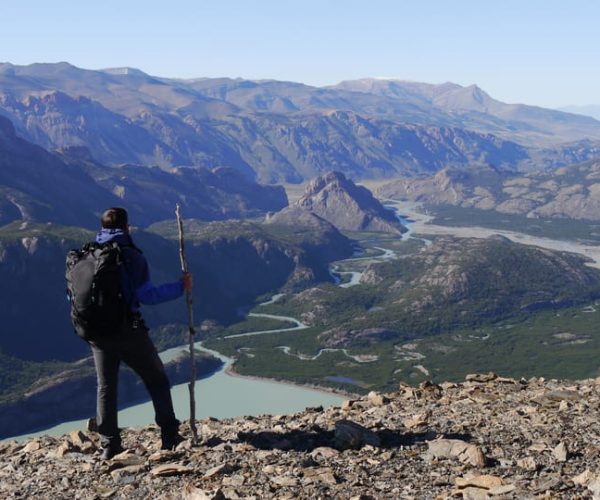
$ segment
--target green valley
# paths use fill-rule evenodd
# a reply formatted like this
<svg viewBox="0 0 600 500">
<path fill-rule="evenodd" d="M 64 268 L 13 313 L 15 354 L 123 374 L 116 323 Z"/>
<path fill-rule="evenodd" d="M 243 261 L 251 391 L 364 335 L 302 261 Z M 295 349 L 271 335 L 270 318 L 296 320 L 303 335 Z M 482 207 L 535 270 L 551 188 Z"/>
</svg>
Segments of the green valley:
<svg viewBox="0 0 600 500">
<path fill-rule="evenodd" d="M 237 336 L 242 331 L 252 331 L 251 325 L 237 324 L 225 329 L 209 329 L 205 346 L 236 358 L 234 369 L 238 373 L 338 388 L 350 391 L 391 390 L 401 381 L 413 383 L 425 380 L 459 380 L 470 372 L 494 371 L 504 376 L 521 377 L 537 376 L 582 378 L 596 376 L 598 368 L 595 360 L 600 354 L 600 316 L 598 302 L 600 295 L 600 272 L 586 265 L 585 259 L 576 255 L 512 243 L 504 238 L 470 239 L 439 237 L 428 248 L 416 240 L 386 240 L 378 236 L 362 234 L 363 255 L 337 263 L 337 271 L 358 271 L 362 273 L 360 285 L 346 287 L 324 284 L 280 297 L 275 303 L 256 306 L 252 312 L 295 317 L 307 325 L 307 329 L 251 336 Z M 375 262 L 384 247 L 396 253 L 396 258 Z"/>
</svg>

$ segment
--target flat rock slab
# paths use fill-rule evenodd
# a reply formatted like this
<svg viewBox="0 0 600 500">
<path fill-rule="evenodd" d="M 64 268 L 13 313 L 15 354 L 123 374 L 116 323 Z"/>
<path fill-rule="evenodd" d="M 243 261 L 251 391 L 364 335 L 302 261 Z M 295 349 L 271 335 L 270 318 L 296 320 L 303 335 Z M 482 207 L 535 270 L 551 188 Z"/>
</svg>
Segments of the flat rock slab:
<svg viewBox="0 0 600 500">
<path fill-rule="evenodd" d="M 151 471 L 151 475 L 160 477 L 169 476 L 173 476 L 192 473 L 195 470 L 192 468 L 184 465 L 178 464 L 164 464 L 153 468 Z"/>
<path fill-rule="evenodd" d="M 116 469 L 110 472 L 110 474 L 114 482 L 118 484 L 129 484 L 134 481 L 136 476 L 145 470 L 145 466 L 141 465 L 132 465 Z"/>
<path fill-rule="evenodd" d="M 503 485 L 503 480 L 499 477 L 491 475 L 478 475 L 467 478 L 456 478 L 455 483 L 458 488 L 465 488 L 470 486 L 478 488 L 489 489 L 495 488 Z"/>
<path fill-rule="evenodd" d="M 236 470 L 236 467 L 234 467 L 229 464 L 225 463 L 211 468 L 207 471 L 206 471 L 202 477 L 204 479 L 210 479 L 217 476 L 228 474 Z"/>
<path fill-rule="evenodd" d="M 428 449 L 425 455 L 428 458 L 452 458 L 457 459 L 463 463 L 469 464 L 476 467 L 484 467 L 486 463 L 485 456 L 479 447 L 461 440 L 451 439 L 440 439 L 428 442 Z"/>
<path fill-rule="evenodd" d="M 275 476 L 270 479 L 271 483 L 278 486 L 283 487 L 291 487 L 298 486 L 299 482 L 298 478 L 290 476 Z"/>
<path fill-rule="evenodd" d="M 309 482 L 320 482 L 328 484 L 333 485 L 337 484 L 339 482 L 332 469 L 328 467 L 321 468 L 312 468 L 304 470 L 304 478 Z"/>
<path fill-rule="evenodd" d="M 226 500 L 227 498 L 224 494 L 220 488 L 213 490 L 207 490 L 196 487 L 192 485 L 186 485 L 181 493 L 181 500 Z"/>
<path fill-rule="evenodd" d="M 498 375 L 492 372 L 485 374 L 478 373 L 474 374 L 470 374 L 466 375 L 465 380 L 469 382 L 475 382 L 482 383 L 491 382 L 498 378 Z"/>
</svg>

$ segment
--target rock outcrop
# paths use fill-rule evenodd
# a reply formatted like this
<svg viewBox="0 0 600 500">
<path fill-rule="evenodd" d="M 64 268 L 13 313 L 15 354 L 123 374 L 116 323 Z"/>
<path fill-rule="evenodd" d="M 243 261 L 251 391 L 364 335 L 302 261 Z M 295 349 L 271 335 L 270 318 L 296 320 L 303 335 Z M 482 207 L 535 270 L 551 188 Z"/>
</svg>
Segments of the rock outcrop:
<svg viewBox="0 0 600 500">
<path fill-rule="evenodd" d="M 303 195 L 293 206 L 294 207 L 309 211 L 328 221 L 339 229 L 354 231 L 386 232 L 400 235 L 406 231 L 392 211 L 386 209 L 371 193 L 367 188 L 355 185 L 352 181 L 339 172 L 330 172 L 312 180 L 307 186 Z"/>
<path fill-rule="evenodd" d="M 338 231 L 337 227 L 315 214 L 297 207 L 287 207 L 280 211 L 266 216 L 265 224 L 279 230 L 301 239 L 301 246 L 309 256 L 317 262 L 329 262 L 351 256 L 353 252 L 352 242 Z"/>
<path fill-rule="evenodd" d="M 600 380 L 564 381 L 536 379 L 507 379 L 490 374 L 458 383 L 423 383 L 417 387 L 401 385 L 398 391 L 385 395 L 372 393 L 365 397 L 345 401 L 341 407 L 308 409 L 295 415 L 260 416 L 221 420 L 211 418 L 200 421 L 201 443 L 195 448 L 185 441 L 174 451 L 159 451 L 159 433 L 155 427 L 125 430 L 124 443 L 128 450 L 109 461 L 100 460 L 98 436 L 91 432 L 74 431 L 62 437 L 42 437 L 23 442 L 0 442 L 0 494 L 4 498 L 154 498 L 158 499 L 323 498 L 467 498 L 471 499 L 570 498 L 600 498 L 598 422 L 600 418 Z M 189 438 L 189 429 L 184 425 L 183 434 Z"/>
</svg>

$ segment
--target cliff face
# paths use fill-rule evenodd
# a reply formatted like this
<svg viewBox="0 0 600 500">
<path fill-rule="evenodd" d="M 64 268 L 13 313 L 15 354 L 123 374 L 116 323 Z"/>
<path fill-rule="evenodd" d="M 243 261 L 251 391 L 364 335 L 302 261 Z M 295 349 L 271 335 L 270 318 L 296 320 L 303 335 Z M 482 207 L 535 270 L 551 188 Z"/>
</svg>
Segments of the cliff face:
<svg viewBox="0 0 600 500">
<path fill-rule="evenodd" d="M 351 241 L 339 232 L 337 228 L 329 222 L 315 214 L 295 206 L 291 206 L 273 214 L 269 214 L 265 221 L 266 225 L 272 227 L 275 232 L 279 232 L 298 241 L 310 260 L 316 262 L 329 262 L 351 256 L 353 251 Z"/>
<path fill-rule="evenodd" d="M 315 178 L 308 184 L 302 197 L 295 203 L 294 207 L 313 212 L 338 228 L 343 230 L 385 232 L 396 234 L 400 234 L 406 230 L 391 211 L 385 209 L 379 201 L 375 199 L 369 190 L 361 186 L 357 186 L 340 172 L 330 172 L 322 176 Z"/>
<path fill-rule="evenodd" d="M 87 358 L 74 364 L 72 368 L 56 375 L 37 381 L 22 398 L 16 401 L 0 404 L 0 439 L 35 431 L 40 428 L 49 427 L 63 422 L 92 417 L 96 414 L 96 378 L 92 358 Z M 140 378 L 128 369 L 124 369 L 120 375 L 119 384 L 119 408 L 123 408 L 148 399 L 148 394 Z M 191 363 L 187 356 L 164 365 L 172 385 L 188 382 Z M 196 368 L 198 378 L 202 378 L 218 370 L 224 363 L 211 355 L 197 355 Z"/>
<path fill-rule="evenodd" d="M 124 430 L 124 444 L 129 450 L 106 463 L 99 459 L 98 438 L 94 433 L 75 432 L 60 438 L 39 438 L 22 443 L 0 442 L 0 491 L 5 498 L 49 496 L 85 497 L 92 490 L 102 496 L 122 495 L 131 498 L 235 499 L 240 498 L 440 498 L 600 498 L 599 456 L 596 429 L 600 416 L 600 384 L 599 380 L 565 381 L 536 379 L 520 380 L 501 378 L 493 374 L 473 374 L 462 383 L 424 383 L 417 387 L 400 385 L 398 391 L 385 395 L 374 393 L 344 402 L 340 407 L 310 409 L 294 415 L 247 417 L 223 420 L 209 419 L 200 421 L 201 444 L 195 448 L 185 441 L 173 452 L 159 451 L 159 434 L 155 427 Z M 185 437 L 191 437 L 186 424 L 182 430 Z"/>
</svg>

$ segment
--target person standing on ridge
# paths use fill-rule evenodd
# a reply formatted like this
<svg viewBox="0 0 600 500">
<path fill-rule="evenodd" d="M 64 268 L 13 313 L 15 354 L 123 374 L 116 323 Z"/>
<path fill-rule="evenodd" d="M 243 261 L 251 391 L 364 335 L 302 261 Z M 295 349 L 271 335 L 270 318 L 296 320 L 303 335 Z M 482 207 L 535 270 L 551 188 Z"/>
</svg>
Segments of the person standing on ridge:
<svg viewBox="0 0 600 500">
<path fill-rule="evenodd" d="M 99 335 L 88 341 L 91 347 L 97 375 L 97 423 L 103 449 L 102 458 L 109 459 L 123 450 L 117 418 L 117 392 L 119 365 L 122 360 L 141 377 L 152 399 L 155 412 L 155 420 L 161 429 L 162 449 L 174 449 L 183 439 L 178 430 L 179 422 L 175 417 L 170 390 L 170 384 L 162 362 L 153 343 L 149 337 L 149 331 L 140 313 L 140 304 L 157 304 L 181 297 L 186 290 L 191 291 L 193 283 L 191 273 L 184 273 L 179 281 L 156 286 L 151 283 L 148 264 L 141 251 L 135 246 L 129 232 L 128 213 L 124 208 L 114 207 L 106 210 L 101 217 L 101 228 L 96 237 L 96 243 L 103 245 L 115 241 L 119 246 L 122 263 L 120 269 L 121 295 L 128 309 L 126 327 L 119 332 L 110 332 L 106 335 Z"/>
</svg>

